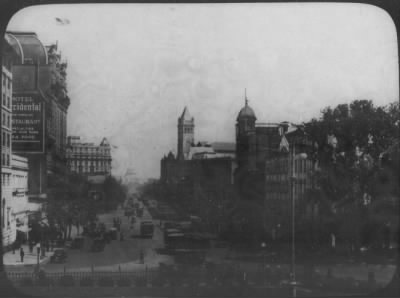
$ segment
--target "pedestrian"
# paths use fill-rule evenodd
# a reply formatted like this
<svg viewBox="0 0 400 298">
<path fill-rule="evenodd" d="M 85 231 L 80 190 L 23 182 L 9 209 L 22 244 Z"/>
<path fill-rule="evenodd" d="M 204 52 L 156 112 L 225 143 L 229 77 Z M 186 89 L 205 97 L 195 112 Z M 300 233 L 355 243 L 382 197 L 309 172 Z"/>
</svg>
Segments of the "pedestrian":
<svg viewBox="0 0 400 298">
<path fill-rule="evenodd" d="M 25 262 L 24 261 L 24 257 L 25 253 L 24 252 L 23 247 L 20 248 L 20 253 L 21 263 Z"/>
</svg>

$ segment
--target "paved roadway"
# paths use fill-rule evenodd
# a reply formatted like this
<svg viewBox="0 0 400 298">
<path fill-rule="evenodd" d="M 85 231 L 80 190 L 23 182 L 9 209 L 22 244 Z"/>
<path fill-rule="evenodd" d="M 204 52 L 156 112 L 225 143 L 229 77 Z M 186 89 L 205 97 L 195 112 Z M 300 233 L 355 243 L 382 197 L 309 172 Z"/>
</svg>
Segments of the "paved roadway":
<svg viewBox="0 0 400 298">
<path fill-rule="evenodd" d="M 138 219 L 131 229 L 130 219 L 124 215 L 124 209 L 119 207 L 116 211 L 106 214 L 98 215 L 99 221 L 106 225 L 107 229 L 113 227 L 113 218 L 121 218 L 121 231 L 125 238 L 121 242 L 119 238 L 106 245 L 104 251 L 100 252 L 90 252 L 86 249 L 80 250 L 76 250 L 70 249 L 67 251 L 68 255 L 67 262 L 63 264 L 57 264 L 47 263 L 41 266 L 46 272 L 59 272 L 64 270 L 64 266 L 67 271 L 88 271 L 92 269 L 99 271 L 108 271 L 127 270 L 143 270 L 146 266 L 149 268 L 158 266 L 160 262 L 168 263 L 172 262 L 171 258 L 163 255 L 158 255 L 154 249 L 163 246 L 163 236 L 160 227 L 155 224 L 155 229 L 153 239 L 143 239 L 139 237 L 139 229 L 141 220 L 152 220 L 148 212 L 145 210 L 142 219 Z M 143 250 L 144 260 L 144 265 L 140 261 L 140 254 Z"/>
</svg>

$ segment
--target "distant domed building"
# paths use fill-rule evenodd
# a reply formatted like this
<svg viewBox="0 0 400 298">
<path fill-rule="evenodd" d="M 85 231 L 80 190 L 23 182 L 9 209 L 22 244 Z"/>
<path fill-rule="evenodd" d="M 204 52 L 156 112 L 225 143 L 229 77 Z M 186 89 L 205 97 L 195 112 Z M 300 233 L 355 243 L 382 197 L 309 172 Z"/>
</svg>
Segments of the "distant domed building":
<svg viewBox="0 0 400 298">
<path fill-rule="evenodd" d="M 289 211 L 291 192 L 299 203 L 303 201 L 304 195 L 311 186 L 308 172 L 312 170 L 312 162 L 310 158 L 302 160 L 297 153 L 308 151 L 311 146 L 311 142 L 301 128 L 288 122 L 272 123 L 257 122 L 255 111 L 249 106 L 249 100 L 245 94 L 245 104 L 240 110 L 236 119 L 236 153 L 238 166 L 235 172 L 235 185 L 237 192 L 242 200 L 249 201 L 263 211 L 262 218 L 258 218 L 255 222 L 263 223 L 265 231 L 264 235 L 277 235 L 276 226 L 281 227 L 281 233 L 288 232 L 289 224 L 288 218 L 290 217 Z M 297 184 L 293 185 L 290 178 L 293 172 L 297 178 Z M 233 219 L 236 213 L 241 211 L 236 209 L 233 213 Z M 305 213 L 306 207 L 302 206 L 302 212 Z M 261 213 L 253 212 L 254 216 Z"/>
<path fill-rule="evenodd" d="M 257 119 L 253 110 L 248 104 L 247 96 L 245 96 L 245 105 L 238 114 L 236 121 L 236 150 L 238 165 L 241 168 L 245 168 L 249 170 L 254 170 L 255 166 L 256 146 L 255 125 Z"/>
</svg>

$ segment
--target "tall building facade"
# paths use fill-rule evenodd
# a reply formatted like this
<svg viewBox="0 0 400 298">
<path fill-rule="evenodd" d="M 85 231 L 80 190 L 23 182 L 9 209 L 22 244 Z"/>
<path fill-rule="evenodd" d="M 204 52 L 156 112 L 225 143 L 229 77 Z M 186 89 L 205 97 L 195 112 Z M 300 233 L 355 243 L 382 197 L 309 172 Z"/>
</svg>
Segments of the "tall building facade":
<svg viewBox="0 0 400 298">
<path fill-rule="evenodd" d="M 41 204 L 35 203 L 30 203 L 28 199 L 28 159 L 24 157 L 13 154 L 12 159 L 12 198 L 13 203 L 11 212 L 13 229 L 15 230 L 15 240 L 21 243 L 29 239 L 29 216 L 33 213 L 40 212 L 41 208 Z"/>
<path fill-rule="evenodd" d="M 67 148 L 66 153 L 67 163 L 69 171 L 80 174 L 87 175 L 103 175 L 107 176 L 111 175 L 111 165 L 112 161 L 110 144 L 106 138 L 103 139 L 98 146 L 93 143 L 88 143 L 82 142 L 80 136 L 68 136 L 67 141 Z"/>
<path fill-rule="evenodd" d="M 16 55 L 6 38 L 3 41 L 3 48 L 1 68 L 1 149 L 1 190 L 1 217 L 2 239 L 3 246 L 9 246 L 15 239 L 15 230 L 13 226 L 11 214 L 12 210 L 12 169 L 11 165 L 12 155 L 12 144 L 11 140 L 12 134 L 12 96 L 13 84 L 12 63 L 15 55 Z"/>
<path fill-rule="evenodd" d="M 279 228 L 286 231 L 290 229 L 289 225 L 291 216 L 292 200 L 295 202 L 296 213 L 299 218 L 309 216 L 308 202 L 306 200 L 307 191 L 311 190 L 313 186 L 313 180 L 314 162 L 312 159 L 312 142 L 301 128 L 294 128 L 293 130 L 284 132 L 281 136 L 281 140 L 276 152 L 265 161 L 265 206 L 268 210 L 269 220 L 269 228 L 271 228 L 271 234 L 276 234 Z"/>
<path fill-rule="evenodd" d="M 66 72 L 66 63 L 61 61 L 61 56 L 57 51 L 57 45 L 45 47 L 34 32 L 6 32 L 6 38 L 17 54 L 13 62 L 12 70 L 14 82 L 12 101 L 13 123 L 13 131 L 12 138 L 13 152 L 28 159 L 29 168 L 28 183 L 30 200 L 43 200 L 51 193 L 57 179 L 61 179 L 66 170 L 65 156 L 66 120 L 67 112 L 70 102 L 67 94 L 65 82 Z"/>
<path fill-rule="evenodd" d="M 212 143 L 202 142 L 195 142 L 194 135 L 194 119 L 190 114 L 186 106 L 178 120 L 178 140 L 177 157 L 171 151 L 161 159 L 161 170 L 160 181 L 175 191 L 171 199 L 188 213 L 202 218 L 203 222 L 209 226 L 210 230 L 220 231 L 221 221 L 227 211 L 227 202 L 232 200 L 233 185 L 234 181 L 233 176 L 236 167 L 235 144 L 224 142 L 216 142 Z"/>
<path fill-rule="evenodd" d="M 262 220 L 267 233 L 276 236 L 276 232 L 279 226 L 282 232 L 290 224 L 291 205 L 292 199 L 296 202 L 296 213 L 305 215 L 306 209 L 305 193 L 312 187 L 311 175 L 313 170 L 312 151 L 312 142 L 300 126 L 296 126 L 287 122 L 275 123 L 256 123 L 257 119 L 253 110 L 248 104 L 249 99 L 245 98 L 245 105 L 238 114 L 236 125 L 236 153 L 238 160 L 238 166 L 235 176 L 235 184 L 242 200 L 249 200 L 255 202 L 258 207 L 264 209 Z"/>
</svg>

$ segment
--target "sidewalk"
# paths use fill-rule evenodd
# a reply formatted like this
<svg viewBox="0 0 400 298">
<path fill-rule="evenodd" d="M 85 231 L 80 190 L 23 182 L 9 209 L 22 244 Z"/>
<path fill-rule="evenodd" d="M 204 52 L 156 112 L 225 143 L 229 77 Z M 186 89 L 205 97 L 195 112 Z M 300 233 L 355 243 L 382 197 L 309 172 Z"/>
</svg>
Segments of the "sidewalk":
<svg viewBox="0 0 400 298">
<path fill-rule="evenodd" d="M 29 246 L 27 245 L 22 245 L 23 249 L 25 253 L 24 257 L 24 261 L 22 264 L 20 256 L 19 249 L 16 249 L 14 255 L 12 251 L 9 251 L 3 254 L 3 264 L 7 266 L 29 266 L 36 265 L 37 263 L 37 258 L 36 247 L 34 247 L 34 249 L 32 253 L 29 252 Z M 42 264 L 46 263 L 49 261 L 50 257 L 53 253 L 52 251 L 47 252 L 46 250 L 45 256 L 39 259 L 39 263 Z"/>
</svg>

